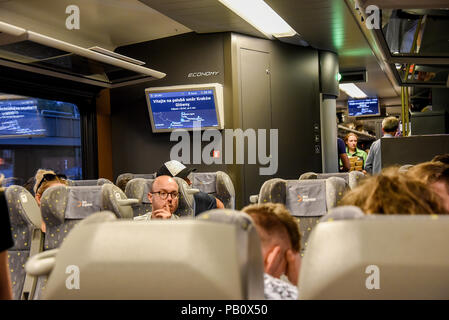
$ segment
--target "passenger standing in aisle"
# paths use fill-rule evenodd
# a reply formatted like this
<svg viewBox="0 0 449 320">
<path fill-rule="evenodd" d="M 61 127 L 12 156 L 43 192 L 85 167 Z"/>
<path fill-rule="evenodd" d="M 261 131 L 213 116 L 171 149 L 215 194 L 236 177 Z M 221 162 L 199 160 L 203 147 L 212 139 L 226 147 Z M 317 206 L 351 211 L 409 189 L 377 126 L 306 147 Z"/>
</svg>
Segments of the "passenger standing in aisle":
<svg viewBox="0 0 449 320">
<path fill-rule="evenodd" d="M 368 173 L 372 174 L 376 174 L 380 173 L 382 168 L 381 163 L 381 139 L 377 139 L 372 145 L 369 152 L 368 156 L 366 160 L 365 169 Z M 392 116 L 385 118 L 382 122 L 382 132 L 384 133 L 383 138 L 391 138 L 395 137 L 399 127 L 399 122 L 397 118 Z"/>
</svg>

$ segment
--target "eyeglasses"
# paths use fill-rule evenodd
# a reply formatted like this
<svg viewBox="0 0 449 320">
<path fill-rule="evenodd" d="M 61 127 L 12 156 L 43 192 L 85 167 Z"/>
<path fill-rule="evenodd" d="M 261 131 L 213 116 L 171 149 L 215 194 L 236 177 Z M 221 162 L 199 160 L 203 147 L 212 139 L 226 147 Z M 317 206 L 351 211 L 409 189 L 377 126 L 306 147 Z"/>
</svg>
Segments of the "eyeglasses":
<svg viewBox="0 0 449 320">
<path fill-rule="evenodd" d="M 40 187 L 43 183 L 45 181 L 53 181 L 57 179 L 60 179 L 67 180 L 67 176 L 64 174 L 56 174 L 46 173 L 48 174 L 44 174 L 43 177 L 38 185 L 37 189 L 36 187 L 36 192 L 38 191 Z"/>
<path fill-rule="evenodd" d="M 168 195 L 170 195 L 172 199 L 176 199 L 179 195 L 179 193 L 175 191 L 170 193 L 164 192 L 165 191 L 162 191 L 158 192 L 150 192 L 153 194 L 159 194 L 159 197 L 163 200 L 167 199 L 168 197 Z"/>
</svg>

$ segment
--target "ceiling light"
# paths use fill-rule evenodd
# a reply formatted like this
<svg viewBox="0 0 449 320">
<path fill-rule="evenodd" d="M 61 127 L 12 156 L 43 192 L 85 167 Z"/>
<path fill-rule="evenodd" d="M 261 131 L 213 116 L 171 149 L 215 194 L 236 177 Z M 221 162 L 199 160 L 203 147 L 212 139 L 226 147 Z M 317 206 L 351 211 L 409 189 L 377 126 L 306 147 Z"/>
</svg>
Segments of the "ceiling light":
<svg viewBox="0 0 449 320">
<path fill-rule="evenodd" d="M 340 90 L 344 91 L 346 94 L 353 98 L 366 98 L 367 96 L 363 91 L 354 84 L 352 83 L 347 83 L 343 84 L 339 84 L 339 86 Z"/>
<path fill-rule="evenodd" d="M 285 37 L 294 36 L 296 33 L 275 11 L 262 0 L 218 0 L 220 2 L 249 23 L 255 28 L 269 37 L 275 36 L 276 37 Z"/>
</svg>

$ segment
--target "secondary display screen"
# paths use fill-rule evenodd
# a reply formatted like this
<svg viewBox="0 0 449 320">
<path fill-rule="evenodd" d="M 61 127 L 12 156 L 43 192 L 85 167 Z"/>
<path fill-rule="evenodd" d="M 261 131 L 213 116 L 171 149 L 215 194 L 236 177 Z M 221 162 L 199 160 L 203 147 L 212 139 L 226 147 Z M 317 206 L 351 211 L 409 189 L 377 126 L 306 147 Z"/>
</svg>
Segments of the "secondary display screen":
<svg viewBox="0 0 449 320">
<path fill-rule="evenodd" d="M 153 122 L 155 130 L 166 129 L 175 129 L 179 128 L 190 129 L 194 127 L 194 122 L 199 121 L 202 127 L 218 127 L 218 123 L 217 112 L 215 103 L 214 90 L 208 89 L 206 90 L 195 90 L 168 92 L 152 92 L 148 93 L 150 102 Z"/>
<path fill-rule="evenodd" d="M 378 99 L 376 98 L 368 98 L 370 99 L 348 100 L 348 115 L 351 116 L 373 116 L 380 115 Z"/>
<path fill-rule="evenodd" d="M 0 138 L 11 136 L 21 136 L 40 135 L 44 135 L 46 131 L 39 113 L 37 105 L 37 100 L 33 99 L 28 99 L 24 100 L 0 100 Z"/>
</svg>

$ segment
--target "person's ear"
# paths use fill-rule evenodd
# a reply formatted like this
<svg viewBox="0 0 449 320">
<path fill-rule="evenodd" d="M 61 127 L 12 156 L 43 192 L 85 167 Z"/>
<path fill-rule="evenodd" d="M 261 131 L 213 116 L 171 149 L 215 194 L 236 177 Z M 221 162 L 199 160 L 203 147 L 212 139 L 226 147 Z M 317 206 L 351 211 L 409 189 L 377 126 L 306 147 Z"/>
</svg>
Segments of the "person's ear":
<svg viewBox="0 0 449 320">
<path fill-rule="evenodd" d="M 36 194 L 35 197 L 35 199 L 39 207 L 41 204 L 41 194 Z"/>
<path fill-rule="evenodd" d="M 148 200 L 149 198 L 150 203 L 152 203 L 152 194 L 150 191 L 147 195 Z"/>
</svg>

